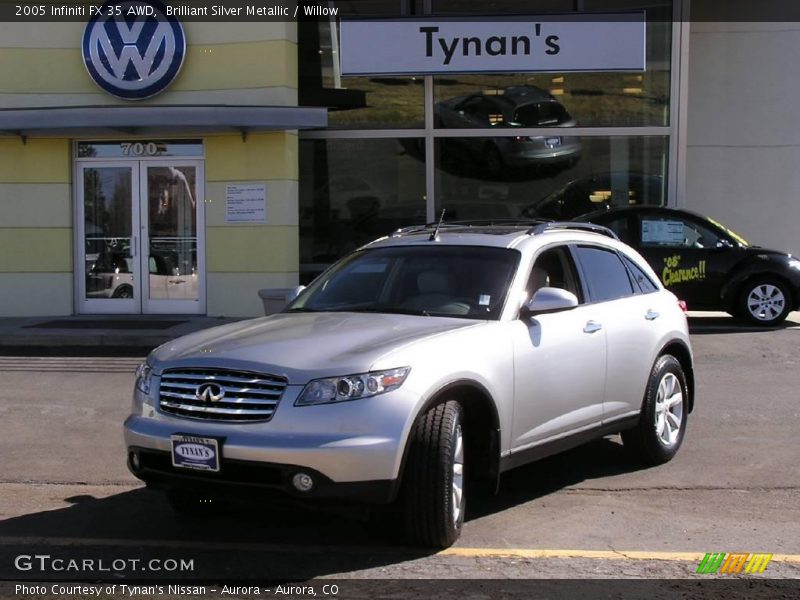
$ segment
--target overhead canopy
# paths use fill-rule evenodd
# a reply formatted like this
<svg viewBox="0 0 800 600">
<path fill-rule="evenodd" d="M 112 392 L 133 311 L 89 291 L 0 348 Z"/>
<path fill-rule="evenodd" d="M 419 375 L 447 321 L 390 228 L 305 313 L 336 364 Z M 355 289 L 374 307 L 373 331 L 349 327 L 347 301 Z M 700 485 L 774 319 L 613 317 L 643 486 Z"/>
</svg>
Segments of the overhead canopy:
<svg viewBox="0 0 800 600">
<path fill-rule="evenodd" d="M 326 108 L 269 106 L 191 105 L 161 105 L 157 106 L 91 106 L 0 110 L 0 135 L 12 135 L 25 137 L 44 136 L 77 136 L 151 134 L 190 134 L 238 132 L 244 134 L 249 132 L 322 128 L 327 127 L 327 112 Z"/>
</svg>

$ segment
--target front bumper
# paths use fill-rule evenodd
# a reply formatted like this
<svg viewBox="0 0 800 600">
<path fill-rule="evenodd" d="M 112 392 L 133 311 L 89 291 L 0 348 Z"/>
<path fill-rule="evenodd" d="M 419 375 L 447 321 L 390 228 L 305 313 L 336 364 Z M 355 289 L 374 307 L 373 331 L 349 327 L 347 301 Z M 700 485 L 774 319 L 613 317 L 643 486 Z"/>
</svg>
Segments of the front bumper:
<svg viewBox="0 0 800 600">
<path fill-rule="evenodd" d="M 170 453 L 135 447 L 128 447 L 128 467 L 131 473 L 143 481 L 152 489 L 172 491 L 185 491 L 218 497 L 247 498 L 255 499 L 272 497 L 276 492 L 288 497 L 305 501 L 326 500 L 354 501 L 373 504 L 390 503 L 396 498 L 400 479 L 350 482 L 334 482 L 323 474 L 305 466 L 235 460 L 222 457 L 219 472 L 214 473 L 177 468 L 173 466 Z M 293 475 L 301 472 L 310 475 L 314 482 L 313 488 L 306 492 L 297 491 L 291 483 Z"/>
<path fill-rule="evenodd" d="M 146 397 L 137 390 L 134 395 L 133 413 L 125 422 L 124 432 L 130 471 L 152 487 L 226 491 L 279 491 L 305 498 L 337 498 L 377 502 L 391 501 L 396 493 L 405 444 L 418 397 L 402 389 L 370 398 L 333 404 L 303 407 L 293 406 L 301 387 L 288 386 L 271 420 L 266 422 L 229 422 L 177 417 L 160 411 L 155 394 Z M 185 434 L 217 438 L 220 442 L 220 472 L 210 473 L 173 467 L 171 459 L 171 435 Z M 316 483 L 310 492 L 298 493 L 291 484 L 293 475 L 300 472 L 310 474 Z M 139 468 L 134 468 L 130 457 L 133 452 L 139 454 Z"/>
</svg>

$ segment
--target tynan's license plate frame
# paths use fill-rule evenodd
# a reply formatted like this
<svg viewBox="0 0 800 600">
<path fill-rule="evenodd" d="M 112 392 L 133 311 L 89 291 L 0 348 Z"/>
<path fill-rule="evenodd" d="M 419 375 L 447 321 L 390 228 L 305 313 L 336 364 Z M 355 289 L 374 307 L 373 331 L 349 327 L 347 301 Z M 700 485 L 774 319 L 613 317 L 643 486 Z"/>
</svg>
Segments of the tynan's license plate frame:
<svg viewBox="0 0 800 600">
<path fill-rule="evenodd" d="M 220 451 L 221 441 L 216 438 L 184 433 L 171 435 L 171 454 L 172 464 L 175 468 L 216 473 L 220 471 L 221 455 Z"/>
</svg>

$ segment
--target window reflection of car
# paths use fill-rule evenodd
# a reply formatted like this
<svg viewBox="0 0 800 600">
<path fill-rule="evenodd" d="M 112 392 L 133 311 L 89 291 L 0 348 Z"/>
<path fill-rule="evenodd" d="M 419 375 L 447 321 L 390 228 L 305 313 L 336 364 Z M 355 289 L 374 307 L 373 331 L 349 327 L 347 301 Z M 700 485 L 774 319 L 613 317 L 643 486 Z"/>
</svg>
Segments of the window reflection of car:
<svg viewBox="0 0 800 600">
<path fill-rule="evenodd" d="M 177 253 L 164 252 L 154 253 L 148 257 L 150 299 L 192 299 L 197 298 L 197 274 L 194 262 L 182 266 Z"/>
<path fill-rule="evenodd" d="M 558 220 L 570 220 L 577 216 L 607 207 L 624 207 L 634 205 L 662 205 L 665 198 L 663 176 L 631 172 L 606 172 L 593 174 L 573 180 L 523 209 L 521 216 L 528 218 L 544 218 Z"/>
<path fill-rule="evenodd" d="M 659 207 L 631 207 L 594 212 L 577 218 L 610 227 L 624 241 L 638 250 L 650 264 L 668 289 L 687 302 L 690 309 L 703 310 L 722 310 L 758 325 L 769 326 L 783 322 L 790 311 L 800 309 L 800 260 L 786 253 L 750 245 L 742 237 L 711 219 L 688 211 Z"/>
<path fill-rule="evenodd" d="M 150 299 L 192 299 L 197 297 L 197 273 L 193 262 L 182 269 L 176 253 L 164 253 L 158 252 L 148 257 L 149 271 Z M 101 255 L 92 266 L 87 277 L 86 293 L 88 298 L 102 298 L 125 299 L 134 298 L 135 291 L 134 272 L 134 258 L 121 254 Z"/>
<path fill-rule="evenodd" d="M 91 266 L 87 275 L 86 294 L 88 298 L 133 298 L 134 286 L 132 261 L 131 257 L 116 253 L 110 254 L 100 254 Z"/>
<path fill-rule="evenodd" d="M 452 129 L 461 128 L 482 128 L 499 129 L 522 128 L 567 128 L 577 126 L 576 122 L 563 105 L 546 91 L 534 86 L 513 86 L 499 90 L 495 93 L 479 92 L 442 101 L 435 106 L 435 118 L 439 127 Z M 491 174 L 500 174 L 505 167 L 537 167 L 550 166 L 565 167 L 570 166 L 578 160 L 581 152 L 581 143 L 578 137 L 554 134 L 545 136 L 515 136 L 499 138 L 461 138 L 457 140 L 442 138 L 442 142 L 449 151 L 465 150 L 463 158 L 480 164 Z"/>
</svg>

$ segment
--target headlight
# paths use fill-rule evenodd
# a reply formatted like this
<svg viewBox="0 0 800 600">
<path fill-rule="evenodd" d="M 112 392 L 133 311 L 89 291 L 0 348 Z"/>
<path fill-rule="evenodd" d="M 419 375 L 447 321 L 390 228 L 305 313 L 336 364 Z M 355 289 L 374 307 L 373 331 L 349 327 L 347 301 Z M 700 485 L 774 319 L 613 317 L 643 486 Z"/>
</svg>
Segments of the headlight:
<svg viewBox="0 0 800 600">
<path fill-rule="evenodd" d="M 405 380 L 410 370 L 410 366 L 390 370 L 315 380 L 308 383 L 303 390 L 295 403 L 296 406 L 306 406 L 354 400 L 373 396 L 399 388 Z"/>
<path fill-rule="evenodd" d="M 799 260 L 795 258 L 791 258 L 788 260 L 788 264 L 789 268 L 793 268 L 799 270 L 800 270 L 800 260 Z"/>
<path fill-rule="evenodd" d="M 139 365 L 136 371 L 136 388 L 144 394 L 148 395 L 150 391 L 150 386 L 152 374 L 152 368 L 146 362 Z"/>
</svg>

